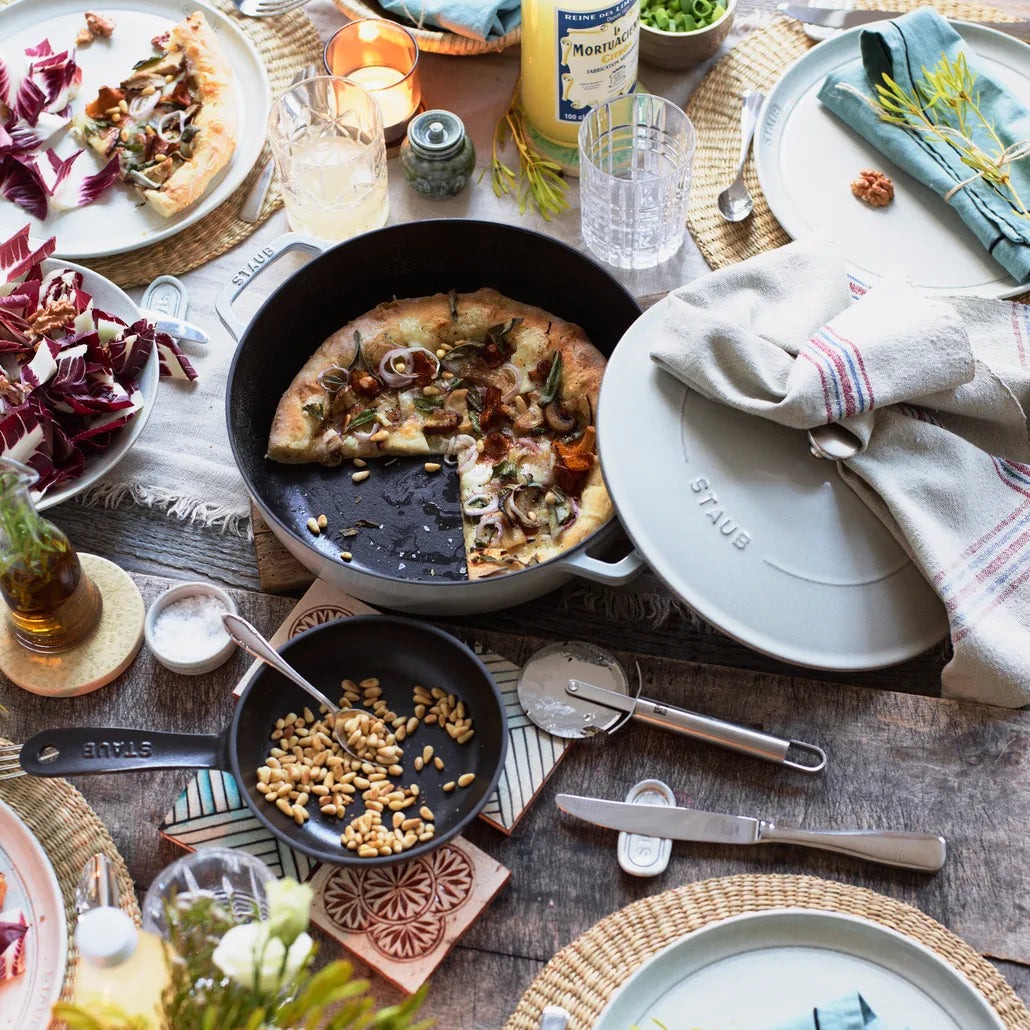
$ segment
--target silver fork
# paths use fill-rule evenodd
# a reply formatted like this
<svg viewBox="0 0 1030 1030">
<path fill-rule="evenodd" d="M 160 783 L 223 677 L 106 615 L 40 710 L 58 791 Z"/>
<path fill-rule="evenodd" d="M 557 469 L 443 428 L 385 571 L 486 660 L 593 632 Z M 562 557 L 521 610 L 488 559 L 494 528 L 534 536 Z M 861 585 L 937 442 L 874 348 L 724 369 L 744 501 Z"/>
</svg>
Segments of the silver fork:
<svg viewBox="0 0 1030 1030">
<path fill-rule="evenodd" d="M 0 781 L 25 775 L 25 771 L 21 768 L 19 759 L 21 748 L 21 744 L 0 745 Z"/>
<path fill-rule="evenodd" d="M 241 14 L 250 17 L 267 17 L 281 15 L 300 7 L 309 0 L 234 0 Z"/>
</svg>

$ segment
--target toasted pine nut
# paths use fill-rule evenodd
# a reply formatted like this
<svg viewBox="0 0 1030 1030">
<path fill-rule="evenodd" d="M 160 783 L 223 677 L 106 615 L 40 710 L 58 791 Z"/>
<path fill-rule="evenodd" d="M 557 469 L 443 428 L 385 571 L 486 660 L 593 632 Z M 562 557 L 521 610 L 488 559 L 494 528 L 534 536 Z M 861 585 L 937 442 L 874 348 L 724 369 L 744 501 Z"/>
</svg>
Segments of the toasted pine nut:
<svg viewBox="0 0 1030 1030">
<path fill-rule="evenodd" d="M 460 787 L 467 787 L 475 780 L 475 774 L 471 773 L 466 773 L 460 776 L 459 775 L 457 782 Z"/>
<path fill-rule="evenodd" d="M 463 733 L 459 734 L 456 739 L 458 744 L 466 744 L 474 735 L 474 730 L 469 729 Z"/>
<path fill-rule="evenodd" d="M 370 471 L 366 469 L 352 474 L 352 482 L 359 483 L 369 478 L 370 474 Z"/>
<path fill-rule="evenodd" d="M 313 535 L 320 535 L 320 528 L 317 521 L 314 517 L 309 517 L 306 524 L 307 528 Z"/>
<path fill-rule="evenodd" d="M 415 758 L 414 763 L 414 767 L 417 772 L 421 772 L 424 765 L 423 760 L 420 756 Z"/>
<path fill-rule="evenodd" d="M 443 760 L 439 756 L 435 756 L 433 760 L 435 766 L 437 770 L 441 771 L 445 768 Z"/>
<path fill-rule="evenodd" d="M 328 522 L 327 516 L 324 514 L 320 514 L 317 518 L 317 524 L 319 529 L 323 530 L 327 528 Z"/>
<path fill-rule="evenodd" d="M 434 462 L 426 462 L 424 465 L 424 470 L 429 473 L 432 473 L 440 471 L 441 467 L 440 463 Z"/>
<path fill-rule="evenodd" d="M 449 792 L 454 790 L 456 785 L 455 781 L 450 781 L 445 783 L 442 788 L 445 792 Z"/>
<path fill-rule="evenodd" d="M 422 819 L 428 822 L 434 821 L 435 817 L 431 809 L 424 805 L 419 808 L 419 813 Z"/>
</svg>

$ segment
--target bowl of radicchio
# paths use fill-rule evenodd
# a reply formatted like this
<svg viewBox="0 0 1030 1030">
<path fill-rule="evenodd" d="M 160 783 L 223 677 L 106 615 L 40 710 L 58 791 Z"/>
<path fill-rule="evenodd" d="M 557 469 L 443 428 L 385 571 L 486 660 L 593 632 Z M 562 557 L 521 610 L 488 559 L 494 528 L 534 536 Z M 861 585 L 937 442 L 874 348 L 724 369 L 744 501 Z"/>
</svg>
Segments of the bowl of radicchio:
<svg viewBox="0 0 1030 1030">
<path fill-rule="evenodd" d="M 189 380 L 197 376 L 169 336 L 158 332 L 123 291 L 96 272 L 68 262 L 48 259 L 56 244 L 53 238 L 37 248 L 30 243 L 28 226 L 0 246 L 0 455 L 24 463 L 40 474 L 33 493 L 40 509 L 49 508 L 87 489 L 114 467 L 141 434 L 153 407 L 160 375 Z"/>
</svg>

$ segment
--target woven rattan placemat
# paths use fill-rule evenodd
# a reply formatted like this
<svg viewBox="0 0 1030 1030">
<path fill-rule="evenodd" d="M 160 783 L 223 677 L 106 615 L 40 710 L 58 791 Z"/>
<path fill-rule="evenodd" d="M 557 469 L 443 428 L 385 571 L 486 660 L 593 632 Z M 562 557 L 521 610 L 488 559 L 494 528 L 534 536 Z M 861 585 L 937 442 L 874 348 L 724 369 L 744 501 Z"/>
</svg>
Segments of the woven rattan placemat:
<svg viewBox="0 0 1030 1030">
<path fill-rule="evenodd" d="M 644 961 L 680 937 L 711 923 L 748 912 L 785 908 L 816 909 L 863 917 L 902 933 L 932 949 L 966 977 L 982 993 L 998 1013 L 1007 1030 L 1030 1030 L 1030 1014 L 1003 977 L 966 943 L 920 910 L 869 890 L 813 877 L 782 875 L 741 875 L 689 884 L 634 903 L 605 918 L 558 953 L 527 988 L 504 1030 L 538 1030 L 542 1008 L 549 1004 L 563 1005 L 573 1015 L 569 1030 L 590 1030 L 613 993 Z"/>
<path fill-rule="evenodd" d="M 751 33 L 713 67 L 690 97 L 686 110 L 698 133 L 687 222 L 690 231 L 710 266 L 720 268 L 789 243 L 790 238 L 774 217 L 760 188 L 753 158 L 747 165 L 744 178 L 755 199 L 754 213 L 743 222 L 727 223 L 718 213 L 716 200 L 719 193 L 734 177 L 740 149 L 739 97 L 742 92 L 758 89 L 768 93 L 790 64 L 816 44 L 805 36 L 799 22 L 779 17 L 768 26 Z M 1014 14 L 984 4 L 951 0 L 929 0 L 930 4 L 949 17 L 971 21 L 1016 21 Z M 927 5 L 928 0 L 898 0 L 889 6 L 904 11 Z M 858 0 L 857 7 L 884 6 L 880 0 Z"/>
<path fill-rule="evenodd" d="M 415 36 L 422 51 L 459 56 L 468 56 L 492 52 L 498 52 L 518 43 L 521 38 L 521 25 L 503 36 L 487 40 L 480 40 L 445 31 L 418 27 L 400 19 L 390 19 L 399 21 Z M 376 18 L 380 19 L 389 18 L 378 4 L 365 2 L 361 0 L 334 0 L 335 6 L 351 19 Z M 420 8 L 415 0 L 410 8 L 417 12 Z"/>
<path fill-rule="evenodd" d="M 277 183 L 274 179 L 257 222 L 244 222 L 237 217 L 240 206 L 265 164 L 269 151 L 266 144 L 258 161 L 244 182 L 226 201 L 204 218 L 167 240 L 135 251 L 106 258 L 81 261 L 124 288 L 146 284 L 160 274 L 182 274 L 215 258 L 251 235 L 283 203 Z M 321 69 L 322 49 L 317 30 L 301 9 L 271 18 L 248 18 L 241 16 L 231 0 L 207 0 L 243 30 L 254 45 L 267 71 L 273 97 L 284 91 L 297 71 L 307 63 Z M 13 0 L 0 0 L 1 8 Z"/>
<path fill-rule="evenodd" d="M 77 789 L 64 779 L 46 779 L 25 776 L 0 782 L 0 799 L 7 803 L 28 826 L 36 836 L 52 864 L 63 895 L 69 938 L 68 958 L 61 1000 L 70 1000 L 77 955 L 74 938 L 76 921 L 75 890 L 84 866 L 90 857 L 97 853 L 105 854 L 115 869 L 121 894 L 120 905 L 139 925 L 141 919 L 133 882 L 125 864 L 105 826 Z M 0 737 L 0 745 L 11 743 Z"/>
</svg>

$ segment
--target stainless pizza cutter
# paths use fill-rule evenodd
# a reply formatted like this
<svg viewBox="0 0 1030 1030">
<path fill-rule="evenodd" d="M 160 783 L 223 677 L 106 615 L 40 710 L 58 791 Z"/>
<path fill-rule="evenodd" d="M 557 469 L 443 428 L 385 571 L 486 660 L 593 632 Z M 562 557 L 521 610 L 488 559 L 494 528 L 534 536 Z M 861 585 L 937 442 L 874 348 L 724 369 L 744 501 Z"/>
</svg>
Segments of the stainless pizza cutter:
<svg viewBox="0 0 1030 1030">
<path fill-rule="evenodd" d="M 819 773 L 826 765 L 826 753 L 815 745 L 784 739 L 640 697 L 642 678 L 638 663 L 635 690 L 631 688 L 626 672 L 614 657 L 590 643 L 572 641 L 548 645 L 534 653 L 524 665 L 518 685 L 519 700 L 530 720 L 545 732 L 564 738 L 588 737 L 616 731 L 632 717 L 655 727 L 666 729 L 806 773 Z"/>
</svg>

